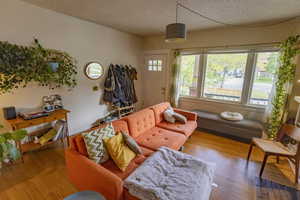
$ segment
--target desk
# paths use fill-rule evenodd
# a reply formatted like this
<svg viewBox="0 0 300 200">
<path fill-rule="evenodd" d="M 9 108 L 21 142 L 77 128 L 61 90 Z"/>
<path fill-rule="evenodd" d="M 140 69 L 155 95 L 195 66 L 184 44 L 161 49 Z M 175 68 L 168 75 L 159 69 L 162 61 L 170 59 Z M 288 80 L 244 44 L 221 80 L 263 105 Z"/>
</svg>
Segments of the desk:
<svg viewBox="0 0 300 200">
<path fill-rule="evenodd" d="M 68 125 L 68 120 L 67 115 L 70 111 L 64 109 L 60 109 L 52 112 L 47 116 L 29 120 L 25 120 L 22 118 L 18 116 L 16 119 L 8 120 L 7 121 L 10 125 L 14 131 L 20 129 L 27 128 L 45 123 L 50 123 L 54 121 L 64 119 L 67 123 L 67 127 Z M 22 144 L 18 141 L 18 146 L 21 152 L 22 157 L 21 157 L 23 162 L 23 154 L 26 152 L 36 150 L 47 145 L 54 143 L 58 141 L 50 141 L 44 145 L 37 144 L 33 142 L 25 143 L 27 144 Z M 40 130 L 29 133 L 28 136 L 32 136 L 40 134 L 43 130 Z M 63 142 L 64 139 L 67 138 L 67 144 L 69 147 L 68 132 L 67 130 L 66 133 L 63 137 L 61 141 Z"/>
</svg>

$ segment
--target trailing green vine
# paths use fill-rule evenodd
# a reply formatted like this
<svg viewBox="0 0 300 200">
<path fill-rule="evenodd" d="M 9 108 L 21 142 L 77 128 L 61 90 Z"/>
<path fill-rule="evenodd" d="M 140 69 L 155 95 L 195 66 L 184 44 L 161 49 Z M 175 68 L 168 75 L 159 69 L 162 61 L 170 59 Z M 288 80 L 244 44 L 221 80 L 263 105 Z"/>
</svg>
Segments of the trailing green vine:
<svg viewBox="0 0 300 200">
<path fill-rule="evenodd" d="M 177 101 L 177 87 L 176 89 L 177 82 L 177 78 L 179 71 L 179 64 L 177 63 L 177 59 L 180 54 L 180 52 L 179 51 L 175 51 L 174 54 L 174 63 L 172 65 L 171 74 L 172 72 L 172 77 L 170 89 L 170 102 L 173 107 L 176 107 Z"/>
<path fill-rule="evenodd" d="M 283 117 L 287 107 L 288 93 L 288 85 L 294 80 L 296 68 L 296 65 L 294 61 L 296 55 L 300 53 L 300 51 L 297 45 L 300 41 L 300 34 L 295 36 L 291 36 L 280 45 L 281 52 L 280 57 L 280 66 L 277 72 L 277 80 L 275 84 L 276 88 L 276 92 L 274 97 L 272 101 L 273 108 L 272 110 L 270 119 L 268 120 L 267 129 L 267 133 L 269 138 L 274 139 L 276 138 L 277 133 L 281 126 L 283 122 Z"/>
<path fill-rule="evenodd" d="M 72 88 L 76 86 L 76 81 L 75 76 L 77 72 L 76 62 L 68 53 L 56 50 L 43 48 L 36 38 L 32 46 L 22 46 L 0 41 L 0 93 L 7 93 L 15 89 L 22 87 L 26 87 L 29 82 L 37 82 L 41 86 L 47 86 L 53 89 L 58 87 L 65 86 Z M 59 66 L 54 71 L 50 63 L 55 63 Z"/>
</svg>

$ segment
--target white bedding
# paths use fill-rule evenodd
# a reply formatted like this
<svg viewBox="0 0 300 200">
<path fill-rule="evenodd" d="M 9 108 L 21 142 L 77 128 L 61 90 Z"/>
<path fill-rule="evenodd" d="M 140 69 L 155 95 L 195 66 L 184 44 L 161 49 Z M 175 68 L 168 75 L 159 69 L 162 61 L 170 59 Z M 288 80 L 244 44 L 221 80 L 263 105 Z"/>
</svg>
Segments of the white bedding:
<svg viewBox="0 0 300 200">
<path fill-rule="evenodd" d="M 214 164 L 203 161 L 190 155 L 179 152 L 166 147 L 162 147 L 150 157 L 129 176 L 124 182 L 124 186 L 128 189 L 130 194 L 137 197 L 142 200 L 208 200 L 210 195 L 213 182 L 213 177 L 215 168 Z"/>
</svg>

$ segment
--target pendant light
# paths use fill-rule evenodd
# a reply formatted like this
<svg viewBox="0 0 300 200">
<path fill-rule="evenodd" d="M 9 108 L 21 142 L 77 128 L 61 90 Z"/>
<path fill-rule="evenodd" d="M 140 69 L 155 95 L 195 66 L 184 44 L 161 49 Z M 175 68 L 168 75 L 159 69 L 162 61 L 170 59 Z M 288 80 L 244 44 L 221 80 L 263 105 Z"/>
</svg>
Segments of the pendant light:
<svg viewBox="0 0 300 200">
<path fill-rule="evenodd" d="M 176 5 L 176 23 L 174 23 L 167 25 L 166 30 L 166 35 L 165 42 L 181 42 L 186 40 L 186 25 L 182 23 L 178 23 L 178 14 L 179 4 L 177 0 Z"/>
</svg>

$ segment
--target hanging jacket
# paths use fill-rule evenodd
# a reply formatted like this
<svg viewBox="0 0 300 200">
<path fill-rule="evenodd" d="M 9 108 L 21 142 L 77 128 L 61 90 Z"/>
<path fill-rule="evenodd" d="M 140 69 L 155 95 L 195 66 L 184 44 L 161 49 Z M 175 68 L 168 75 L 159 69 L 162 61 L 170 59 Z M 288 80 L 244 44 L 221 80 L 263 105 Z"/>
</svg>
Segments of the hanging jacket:
<svg viewBox="0 0 300 200">
<path fill-rule="evenodd" d="M 120 107 L 129 106 L 137 102 L 137 99 L 134 86 L 134 77 L 136 77 L 136 70 L 130 66 L 114 65 L 111 64 L 108 71 L 106 79 L 104 85 L 104 93 L 103 98 L 104 102 L 109 103 L 110 103 L 115 106 Z"/>
<path fill-rule="evenodd" d="M 104 88 L 103 101 L 106 103 L 112 103 L 113 101 L 113 93 L 115 89 L 115 84 L 116 86 L 113 70 L 113 66 L 112 63 L 109 67 L 108 71 L 104 84 Z"/>
</svg>

